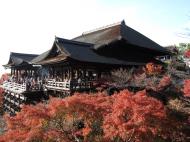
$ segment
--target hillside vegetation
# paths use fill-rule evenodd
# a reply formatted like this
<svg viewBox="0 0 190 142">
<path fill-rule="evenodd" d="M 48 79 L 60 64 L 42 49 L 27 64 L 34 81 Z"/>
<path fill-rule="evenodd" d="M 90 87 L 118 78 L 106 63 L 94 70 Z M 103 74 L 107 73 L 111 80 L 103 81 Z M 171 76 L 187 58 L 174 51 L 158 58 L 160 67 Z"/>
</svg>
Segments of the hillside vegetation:
<svg viewBox="0 0 190 142">
<path fill-rule="evenodd" d="M 47 102 L 34 105 L 23 105 L 21 111 L 16 116 L 12 117 L 8 115 L 4 115 L 4 119 L 6 120 L 6 131 L 0 137 L 0 142 L 8 142 L 6 141 L 16 142 L 20 141 L 27 142 L 127 142 L 167 142 L 171 141 L 180 142 L 186 142 L 190 141 L 190 81 L 189 76 L 184 72 L 176 70 L 173 67 L 167 70 L 160 66 L 149 62 L 143 69 L 118 70 L 112 72 L 112 77 L 101 82 L 97 93 L 76 93 L 72 96 L 67 97 L 63 99 L 51 97 Z M 111 93 L 108 91 L 104 90 L 111 87 L 113 89 Z"/>
</svg>

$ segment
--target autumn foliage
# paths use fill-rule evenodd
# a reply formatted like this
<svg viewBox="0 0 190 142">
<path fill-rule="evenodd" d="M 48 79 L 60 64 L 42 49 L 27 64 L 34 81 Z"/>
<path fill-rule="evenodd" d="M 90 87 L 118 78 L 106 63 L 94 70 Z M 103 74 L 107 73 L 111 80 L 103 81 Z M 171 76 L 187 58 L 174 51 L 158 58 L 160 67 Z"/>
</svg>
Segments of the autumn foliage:
<svg viewBox="0 0 190 142">
<path fill-rule="evenodd" d="M 172 83 L 171 77 L 168 75 L 164 76 L 160 79 L 158 86 L 157 87 L 158 92 L 159 91 L 162 90 L 167 87 Z"/>
<path fill-rule="evenodd" d="M 166 118 L 165 110 L 163 105 L 158 101 L 152 98 L 146 96 L 146 92 L 144 91 L 139 92 L 135 94 L 131 93 L 126 90 L 116 95 L 118 96 L 115 96 L 116 101 L 113 103 L 112 112 L 105 117 L 104 124 L 103 126 L 105 131 L 105 137 L 108 139 L 119 139 L 125 141 L 153 141 L 154 137 L 158 134 L 158 132 L 161 128 L 160 122 Z M 151 121 L 154 120 L 155 122 Z"/>
<path fill-rule="evenodd" d="M 7 130 L 8 130 L 5 135 L 1 137 L 1 141 L 32 141 L 35 137 L 38 138 L 41 136 L 41 132 L 40 130 L 42 126 L 42 122 L 47 119 L 49 118 L 49 116 L 46 111 L 48 111 L 46 107 L 42 104 L 38 104 L 38 105 L 32 107 L 30 106 L 23 106 L 22 111 L 23 112 L 17 113 L 19 114 L 14 117 L 11 117 L 7 115 L 4 116 L 7 122 Z"/>
<path fill-rule="evenodd" d="M 167 110 L 161 102 L 151 97 L 148 97 L 145 90 L 135 93 L 127 91 L 129 90 L 124 90 L 119 93 L 108 97 L 105 93 L 89 94 L 76 94 L 70 97 L 64 98 L 66 99 L 51 98 L 49 102 L 44 104 L 41 103 L 34 106 L 24 105 L 21 111 L 16 116 L 12 117 L 6 115 L 5 117 L 7 124 L 7 130 L 0 138 L 0 142 L 5 142 L 10 141 L 14 142 L 21 141 L 27 142 L 36 141 L 42 141 L 47 142 L 47 141 L 70 142 L 74 141 L 95 142 L 110 142 L 115 141 L 122 142 L 126 141 L 139 142 L 152 142 L 156 140 L 160 140 L 165 141 L 178 139 L 186 136 L 176 134 L 179 130 L 178 126 L 182 125 L 173 119 L 172 125 L 169 123 L 172 121 L 167 114 Z"/>
<path fill-rule="evenodd" d="M 145 72 L 150 75 L 157 74 L 161 73 L 162 71 L 162 66 L 157 64 L 155 64 L 151 62 L 149 63 L 147 63 L 145 67 Z"/>
<path fill-rule="evenodd" d="M 184 55 L 186 58 L 190 58 L 190 50 L 186 50 L 188 51 L 185 51 Z"/>
<path fill-rule="evenodd" d="M 186 97 L 190 97 L 190 79 L 188 79 L 184 81 L 184 83 L 183 92 Z"/>
<path fill-rule="evenodd" d="M 132 85 L 140 86 L 141 90 L 133 92 L 125 89 L 108 97 L 105 91 L 92 94 L 80 93 L 76 93 L 72 96 L 63 99 L 57 98 L 50 98 L 48 102 L 36 104 L 35 106 L 31 105 L 23 105 L 21 111 L 13 117 L 6 115 L 4 117 L 7 124 L 6 132 L 2 135 L 0 135 L 0 142 L 33 142 L 37 141 L 42 142 L 90 142 L 153 142 L 157 141 L 164 142 L 172 141 L 181 142 L 188 141 L 189 132 L 184 131 L 184 128 L 190 125 L 185 116 L 182 120 L 177 117 L 181 117 L 176 110 L 163 104 L 157 97 L 151 97 L 150 92 L 156 92 L 156 96 L 160 96 L 162 92 L 167 97 L 166 91 L 175 86 L 173 82 L 171 74 L 163 73 L 160 75 L 162 71 L 161 67 L 151 63 L 146 66 L 146 72 L 140 72 L 120 70 L 114 73 L 114 79 L 118 81 L 123 77 L 124 78 L 120 82 Z M 190 95 L 190 81 L 188 78 L 184 83 L 183 89 L 179 89 L 188 98 Z M 170 101 L 170 103 L 180 108 L 184 107 L 185 104 L 181 101 Z"/>
</svg>

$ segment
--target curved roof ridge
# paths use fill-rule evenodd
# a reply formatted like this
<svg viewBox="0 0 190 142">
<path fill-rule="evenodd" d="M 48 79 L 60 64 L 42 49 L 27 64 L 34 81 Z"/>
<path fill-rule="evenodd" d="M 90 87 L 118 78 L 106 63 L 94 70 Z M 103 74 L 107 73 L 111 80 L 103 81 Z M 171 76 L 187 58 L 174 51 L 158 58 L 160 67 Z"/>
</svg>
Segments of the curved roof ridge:
<svg viewBox="0 0 190 142">
<path fill-rule="evenodd" d="M 15 52 L 10 52 L 10 55 L 14 55 L 12 56 L 17 55 L 27 55 L 34 56 L 38 56 L 38 54 L 31 54 L 27 53 Z"/>
<path fill-rule="evenodd" d="M 97 28 L 95 28 L 95 29 L 84 32 L 81 34 L 84 35 L 89 34 L 95 32 L 109 28 L 120 25 L 125 24 L 125 22 L 123 19 L 122 21 L 111 24 Z"/>
<path fill-rule="evenodd" d="M 67 42 L 70 43 L 83 45 L 87 46 L 91 46 L 95 44 L 85 42 L 77 41 L 71 39 L 71 40 L 63 38 L 57 37 L 55 37 L 55 42 L 61 42 L 59 41 L 63 42 Z"/>
</svg>

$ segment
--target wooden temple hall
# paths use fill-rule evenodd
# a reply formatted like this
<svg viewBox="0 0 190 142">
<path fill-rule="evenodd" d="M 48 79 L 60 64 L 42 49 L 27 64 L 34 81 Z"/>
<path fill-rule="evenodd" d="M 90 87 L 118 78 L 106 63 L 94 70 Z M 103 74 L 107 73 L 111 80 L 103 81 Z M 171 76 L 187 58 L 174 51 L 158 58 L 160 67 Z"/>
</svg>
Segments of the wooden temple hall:
<svg viewBox="0 0 190 142">
<path fill-rule="evenodd" d="M 0 86 L 5 89 L 4 98 L 4 110 L 14 114 L 15 112 L 20 110 L 20 105 L 24 103 L 27 104 L 35 103 L 51 95 L 57 95 L 61 97 L 67 96 L 77 91 L 88 91 L 94 88 L 97 81 L 106 76 L 109 76 L 111 70 L 119 68 L 126 68 L 144 65 L 148 62 L 157 62 L 156 57 L 170 54 L 170 52 L 142 34 L 127 26 L 124 21 L 110 25 L 87 32 L 86 32 L 81 35 L 70 40 L 56 37 L 51 48 L 47 51 L 39 55 L 26 54 L 20 53 L 11 53 L 8 63 L 3 67 L 11 69 L 11 78 Z"/>
</svg>

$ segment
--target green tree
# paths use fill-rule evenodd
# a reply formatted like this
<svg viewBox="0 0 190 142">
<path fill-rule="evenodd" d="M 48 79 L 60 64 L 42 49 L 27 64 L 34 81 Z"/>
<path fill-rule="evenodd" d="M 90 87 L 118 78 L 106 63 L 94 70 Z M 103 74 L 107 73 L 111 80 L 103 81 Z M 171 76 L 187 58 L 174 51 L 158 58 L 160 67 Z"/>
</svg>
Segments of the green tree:
<svg viewBox="0 0 190 142">
<path fill-rule="evenodd" d="M 176 45 L 176 47 L 178 51 L 177 59 L 181 61 L 184 61 L 184 53 L 188 50 L 190 50 L 190 43 L 179 43 L 179 45 Z"/>
</svg>

